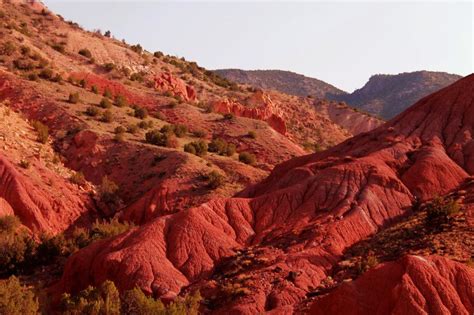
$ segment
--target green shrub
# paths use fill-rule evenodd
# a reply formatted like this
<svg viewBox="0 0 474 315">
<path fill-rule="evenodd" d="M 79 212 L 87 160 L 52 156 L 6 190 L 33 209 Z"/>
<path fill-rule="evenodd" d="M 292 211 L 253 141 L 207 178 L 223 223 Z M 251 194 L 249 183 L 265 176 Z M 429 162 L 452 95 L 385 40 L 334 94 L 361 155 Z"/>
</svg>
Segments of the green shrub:
<svg viewBox="0 0 474 315">
<path fill-rule="evenodd" d="M 25 169 L 28 169 L 30 166 L 30 162 L 24 159 L 22 159 L 21 161 L 20 159 L 19 166 Z"/>
<path fill-rule="evenodd" d="M 209 151 L 212 152 L 216 153 L 220 155 L 232 156 L 235 153 L 236 149 L 235 145 L 227 143 L 224 139 L 220 138 L 217 138 L 212 140 L 209 144 Z"/>
<path fill-rule="evenodd" d="M 34 69 L 35 67 L 34 63 L 29 60 L 25 59 L 17 59 L 13 61 L 13 65 L 19 70 L 29 71 Z"/>
<path fill-rule="evenodd" d="M 33 81 L 37 81 L 39 78 L 38 74 L 36 73 L 32 73 L 28 74 L 28 80 Z"/>
<path fill-rule="evenodd" d="M 459 212 L 460 208 L 459 204 L 455 201 L 451 199 L 446 199 L 442 197 L 436 197 L 427 205 L 426 212 L 425 226 L 429 229 L 434 230 L 443 230 L 452 220 L 453 215 Z"/>
<path fill-rule="evenodd" d="M 133 134 L 134 134 L 138 131 L 139 127 L 135 124 L 131 124 L 127 126 L 127 132 Z"/>
<path fill-rule="evenodd" d="M 257 137 L 257 135 L 255 131 L 249 131 L 248 133 L 248 137 L 252 139 L 256 139 Z"/>
<path fill-rule="evenodd" d="M 21 222 L 18 217 L 17 217 L 13 215 L 3 215 L 5 216 L 0 216 L 0 233 L 6 233 L 10 234 L 16 231 L 17 229 L 21 224 Z"/>
<path fill-rule="evenodd" d="M 93 117 L 97 116 L 99 113 L 99 109 L 93 106 L 90 106 L 86 109 L 85 114 L 92 117 Z"/>
<path fill-rule="evenodd" d="M 160 146 L 163 146 L 172 148 L 176 148 L 178 145 L 177 140 L 174 134 L 168 133 L 163 133 L 158 130 L 154 130 L 147 132 L 145 135 L 145 141 L 148 143 Z"/>
<path fill-rule="evenodd" d="M 99 92 L 98 87 L 96 85 L 92 85 L 91 90 L 94 94 L 98 94 Z"/>
<path fill-rule="evenodd" d="M 104 70 L 108 72 L 109 72 L 113 71 L 116 67 L 114 63 L 105 63 L 103 66 Z"/>
<path fill-rule="evenodd" d="M 92 53 L 87 49 L 86 48 L 79 50 L 79 52 L 78 53 L 83 56 L 87 58 L 91 58 L 92 57 Z"/>
<path fill-rule="evenodd" d="M 112 93 L 109 88 L 105 88 L 104 91 L 103 96 L 110 99 L 113 97 Z"/>
<path fill-rule="evenodd" d="M 44 144 L 48 141 L 49 135 L 49 130 L 47 126 L 42 123 L 38 121 L 32 121 L 32 125 L 35 130 L 37 133 L 37 141 Z"/>
<path fill-rule="evenodd" d="M 132 81 L 136 81 L 142 83 L 144 82 L 145 78 L 143 73 L 142 72 L 139 72 L 131 74 L 130 79 Z"/>
<path fill-rule="evenodd" d="M 256 156 L 248 152 L 241 152 L 239 155 L 239 161 L 246 164 L 253 165 L 255 164 L 256 160 Z"/>
<path fill-rule="evenodd" d="M 16 276 L 12 276 L 5 280 L 0 280 L 0 314 L 17 315 L 34 315 L 39 314 L 39 304 L 37 299 L 32 291 L 26 287 L 22 285 Z"/>
<path fill-rule="evenodd" d="M 51 46 L 53 49 L 61 53 L 65 53 L 65 45 L 60 43 L 53 43 Z"/>
<path fill-rule="evenodd" d="M 118 107 L 123 107 L 128 106 L 128 103 L 125 97 L 121 95 L 117 95 L 115 98 L 115 105 Z"/>
<path fill-rule="evenodd" d="M 99 119 L 103 122 L 108 123 L 112 122 L 114 117 L 112 112 L 109 110 L 105 110 L 102 114 L 101 118 Z"/>
<path fill-rule="evenodd" d="M 99 188 L 99 196 L 101 201 L 107 204 L 108 203 L 115 203 L 118 199 L 118 195 L 117 195 L 119 188 L 117 184 L 111 180 L 106 176 L 105 175 L 102 179 L 101 184 Z"/>
<path fill-rule="evenodd" d="M 134 116 L 137 118 L 141 119 L 145 119 L 148 115 L 148 111 L 144 108 L 136 106 L 134 110 Z"/>
<path fill-rule="evenodd" d="M 0 55 L 5 55 L 10 56 L 14 54 L 16 50 L 16 46 L 10 41 L 6 41 L 0 48 Z"/>
<path fill-rule="evenodd" d="M 208 182 L 208 187 L 212 189 L 215 189 L 223 185 L 225 180 L 224 181 L 224 176 L 219 173 L 220 172 L 214 171 L 212 171 L 205 175 L 205 178 Z"/>
<path fill-rule="evenodd" d="M 147 120 L 149 121 L 141 121 L 138 123 L 138 127 L 142 129 L 148 129 L 153 127 L 153 121 L 151 120 Z"/>
<path fill-rule="evenodd" d="M 159 58 L 163 57 L 164 55 L 161 51 L 157 51 L 155 52 L 154 53 L 154 57 Z"/>
<path fill-rule="evenodd" d="M 106 108 L 111 108 L 112 106 L 112 104 L 109 98 L 105 98 L 105 97 L 100 101 L 99 106 L 105 109 Z"/>
<path fill-rule="evenodd" d="M 205 138 L 207 136 L 207 132 L 205 130 L 199 129 L 197 129 L 192 132 L 194 137 L 201 138 Z"/>
<path fill-rule="evenodd" d="M 118 291 L 113 282 L 106 280 L 97 288 L 90 286 L 86 289 L 80 291 L 77 295 L 73 296 L 67 293 L 63 294 L 61 300 L 61 310 L 62 314 L 66 314 L 77 315 L 81 314 L 88 315 L 97 315 L 101 314 L 108 315 L 120 315 L 120 296 Z"/>
<path fill-rule="evenodd" d="M 87 81 L 85 79 L 81 79 L 79 82 L 79 84 L 82 88 L 86 88 L 87 86 Z"/>
<path fill-rule="evenodd" d="M 196 141 L 188 143 L 184 146 L 184 151 L 189 153 L 194 154 L 198 156 L 202 156 L 206 155 L 208 150 L 208 146 L 207 143 L 202 140 L 198 140 L 200 141 Z"/>
<path fill-rule="evenodd" d="M 177 125 L 169 124 L 164 126 L 159 130 L 163 133 L 172 133 L 176 135 L 178 137 L 183 137 L 187 132 L 188 131 L 187 126 L 178 124 Z"/>
<path fill-rule="evenodd" d="M 223 118 L 226 120 L 233 120 L 235 119 L 235 115 L 232 113 L 227 113 L 223 115 Z"/>
<path fill-rule="evenodd" d="M 44 69 L 40 71 L 39 76 L 41 78 L 46 80 L 50 80 L 53 76 L 53 71 L 51 69 L 47 68 L 48 69 Z"/>
<path fill-rule="evenodd" d="M 76 172 L 71 175 L 70 180 L 73 184 L 75 184 L 79 186 L 83 186 L 86 182 L 85 177 L 83 173 L 79 171 L 80 172 Z"/>
<path fill-rule="evenodd" d="M 79 102 L 80 101 L 80 97 L 78 92 L 74 92 L 76 93 L 70 93 L 68 98 L 68 102 L 72 104 L 75 104 Z"/>
</svg>

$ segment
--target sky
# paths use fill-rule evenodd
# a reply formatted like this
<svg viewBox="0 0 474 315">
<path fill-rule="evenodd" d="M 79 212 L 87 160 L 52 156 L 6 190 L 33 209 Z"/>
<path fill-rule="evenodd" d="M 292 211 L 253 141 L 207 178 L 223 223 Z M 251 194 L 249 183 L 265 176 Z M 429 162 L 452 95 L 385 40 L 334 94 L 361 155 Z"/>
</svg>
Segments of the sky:
<svg viewBox="0 0 474 315">
<path fill-rule="evenodd" d="M 158 51 L 192 60 L 209 69 L 236 68 L 249 70 L 262 69 L 274 69 L 289 70 L 325 81 L 349 92 L 364 85 L 371 75 L 383 73 L 392 74 L 420 70 L 442 71 L 464 75 L 473 73 L 473 51 L 474 6 L 471 1 L 459 2 L 294 2 L 270 1 L 247 2 L 217 1 L 211 2 L 189 1 L 103 1 L 43 0 L 53 12 L 60 14 L 67 20 L 73 20 L 86 29 L 110 30 L 113 36 L 133 44 L 140 43 L 147 51 Z"/>
</svg>

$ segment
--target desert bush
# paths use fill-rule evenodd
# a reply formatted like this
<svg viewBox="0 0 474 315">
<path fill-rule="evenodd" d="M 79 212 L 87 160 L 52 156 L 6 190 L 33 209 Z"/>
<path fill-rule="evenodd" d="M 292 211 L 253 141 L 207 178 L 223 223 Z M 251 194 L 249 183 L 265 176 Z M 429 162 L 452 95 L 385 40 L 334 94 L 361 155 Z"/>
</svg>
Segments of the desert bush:
<svg viewBox="0 0 474 315">
<path fill-rule="evenodd" d="M 3 215 L 5 216 L 0 216 L 0 233 L 5 233 L 10 234 L 15 232 L 19 226 L 20 226 L 21 222 L 18 217 L 17 217 L 13 215 Z"/>
<path fill-rule="evenodd" d="M 109 30 L 105 32 L 104 35 L 106 37 L 110 38 L 111 36 L 111 31 Z"/>
<path fill-rule="evenodd" d="M 81 79 L 79 82 L 79 84 L 82 88 L 86 88 L 87 86 L 87 81 L 85 79 Z"/>
<path fill-rule="evenodd" d="M 208 146 L 206 142 L 202 140 L 198 140 L 200 141 L 195 141 L 188 143 L 184 146 L 184 151 L 189 153 L 194 154 L 198 156 L 202 156 L 206 155 L 208 150 Z"/>
<path fill-rule="evenodd" d="M 142 83 L 143 83 L 145 79 L 144 74 L 141 72 L 138 72 L 131 74 L 130 79 L 132 81 L 136 81 Z"/>
<path fill-rule="evenodd" d="M 80 96 L 78 92 L 74 92 L 76 93 L 70 93 L 68 98 L 68 102 L 72 104 L 75 104 L 79 102 L 80 98 Z"/>
<path fill-rule="evenodd" d="M 442 197 L 436 197 L 427 205 L 426 212 L 425 226 L 429 229 L 434 230 L 443 230 L 452 220 L 453 215 L 459 212 L 460 208 L 459 204 L 455 201 L 451 199 L 446 199 Z"/>
<path fill-rule="evenodd" d="M 96 315 L 100 314 L 109 315 L 120 315 L 120 294 L 112 281 L 106 280 L 98 288 L 90 286 L 86 289 L 80 291 L 77 295 L 73 296 L 67 293 L 63 294 L 61 300 L 61 312 L 64 314 L 77 315 L 81 314 L 88 315 Z"/>
<path fill-rule="evenodd" d="M 376 256 L 371 252 L 370 252 L 358 262 L 356 268 L 358 273 L 361 274 L 378 265 L 380 263 L 379 262 Z"/>
<path fill-rule="evenodd" d="M 224 176 L 219 173 L 220 172 L 214 171 L 212 171 L 205 175 L 205 178 L 208 182 L 208 187 L 212 189 L 215 189 L 223 185 L 225 180 Z"/>
<path fill-rule="evenodd" d="M 41 78 L 46 80 L 50 80 L 53 76 L 53 71 L 51 69 L 47 68 L 48 69 L 44 69 L 40 71 L 39 76 Z"/>
<path fill-rule="evenodd" d="M 114 132 L 115 134 L 124 133 L 127 131 L 125 127 L 121 126 L 117 126 L 114 130 Z"/>
<path fill-rule="evenodd" d="M 92 117 L 93 117 L 97 116 L 99 113 L 99 109 L 93 106 L 90 106 L 86 109 L 85 114 Z"/>
<path fill-rule="evenodd" d="M 165 55 L 160 51 L 155 51 L 154 53 L 154 57 L 159 58 L 163 57 Z"/>
<path fill-rule="evenodd" d="M 235 152 L 236 150 L 235 145 L 227 143 L 224 139 L 220 138 L 217 138 L 212 140 L 209 144 L 209 151 L 212 152 L 216 153 L 220 155 L 232 156 Z"/>
<path fill-rule="evenodd" d="M 53 49 L 61 53 L 65 53 L 65 45 L 60 43 L 53 43 L 51 46 Z"/>
<path fill-rule="evenodd" d="M 21 54 L 23 55 L 27 55 L 29 54 L 31 50 L 30 47 L 26 46 L 21 46 L 20 49 Z"/>
<path fill-rule="evenodd" d="M 112 122 L 114 117 L 112 112 L 109 110 L 105 110 L 102 114 L 100 120 L 103 122 L 108 123 Z"/>
<path fill-rule="evenodd" d="M 163 133 L 172 133 L 176 135 L 178 137 L 183 137 L 187 132 L 188 131 L 187 126 L 179 124 L 175 125 L 173 124 L 169 124 L 164 126 L 159 130 Z"/>
<path fill-rule="evenodd" d="M 61 75 L 57 73 L 56 75 L 55 73 L 55 76 L 51 78 L 52 83 L 53 82 L 60 83 L 64 80 L 63 79 Z"/>
<path fill-rule="evenodd" d="M 114 63 L 105 63 L 103 66 L 104 70 L 108 72 L 109 72 L 113 71 L 116 67 Z"/>
<path fill-rule="evenodd" d="M 153 127 L 153 121 L 151 120 L 145 121 L 143 120 L 138 123 L 138 127 L 142 129 L 148 129 Z"/>
<path fill-rule="evenodd" d="M 28 80 L 33 81 L 37 81 L 39 78 L 38 74 L 36 73 L 32 73 L 28 74 Z"/>
<path fill-rule="evenodd" d="M 148 111 L 144 108 L 136 106 L 134 109 L 134 116 L 137 118 L 141 119 L 145 119 L 148 115 Z"/>
<path fill-rule="evenodd" d="M 109 98 L 104 97 L 101 101 L 100 100 L 99 106 L 105 109 L 106 108 L 111 108 L 112 106 L 112 104 Z"/>
<path fill-rule="evenodd" d="M 123 107 L 128 106 L 128 103 L 125 97 L 121 95 L 117 95 L 115 98 L 115 105 L 118 107 Z"/>
<path fill-rule="evenodd" d="M 138 131 L 139 127 L 135 124 L 131 124 L 127 126 L 127 132 L 133 134 L 134 134 Z"/>
<path fill-rule="evenodd" d="M 125 139 L 124 133 L 116 133 L 114 137 L 114 141 L 118 142 L 122 142 L 126 140 Z"/>
<path fill-rule="evenodd" d="M 91 91 L 95 94 L 98 94 L 99 92 L 98 87 L 96 85 L 92 85 L 91 87 Z"/>
<path fill-rule="evenodd" d="M 252 139 L 256 139 L 257 137 L 257 135 L 255 131 L 249 131 L 247 135 L 248 137 Z"/>
<path fill-rule="evenodd" d="M 198 138 L 205 138 L 207 136 L 207 132 L 205 130 L 199 129 L 197 129 L 192 132 L 193 136 L 194 136 Z"/>
<path fill-rule="evenodd" d="M 30 166 L 30 162 L 24 159 L 22 159 L 21 161 L 20 159 L 19 166 L 25 169 L 28 169 Z"/>
<path fill-rule="evenodd" d="M 79 186 L 83 186 L 86 182 L 85 177 L 83 173 L 79 171 L 80 172 L 76 172 L 71 175 L 70 180 L 73 184 L 75 184 Z"/>
<path fill-rule="evenodd" d="M 20 283 L 19 279 L 14 276 L 12 276 L 5 280 L 0 281 L 0 314 L 19 315 L 34 315 L 39 314 L 39 304 L 37 299 L 32 291 Z"/>
<path fill-rule="evenodd" d="M 235 115 L 232 113 L 227 113 L 223 115 L 223 118 L 226 120 L 233 120 L 235 119 Z"/>
<path fill-rule="evenodd" d="M 241 152 L 239 155 L 239 161 L 243 163 L 251 165 L 255 164 L 256 160 L 256 156 L 248 152 Z"/>
<path fill-rule="evenodd" d="M 106 176 L 105 175 L 102 179 L 101 184 L 98 191 L 99 193 L 100 200 L 106 203 L 111 203 L 116 202 L 118 197 L 117 194 L 119 189 L 118 185 Z"/>
<path fill-rule="evenodd" d="M 13 61 L 13 65 L 19 70 L 29 71 L 34 69 L 35 67 L 34 63 L 29 60 L 22 58 L 21 58 Z"/>
<path fill-rule="evenodd" d="M 105 88 L 104 91 L 103 96 L 110 99 L 113 97 L 112 93 L 109 88 Z"/>
<path fill-rule="evenodd" d="M 91 58 L 92 57 L 92 53 L 90 52 L 91 51 L 85 48 L 84 48 L 80 50 L 79 51 L 78 53 L 83 56 L 87 58 Z"/>
<path fill-rule="evenodd" d="M 137 45 L 133 45 L 130 47 L 132 51 L 137 52 L 135 53 L 141 54 L 143 51 L 143 49 L 141 45 L 139 44 L 135 44 Z"/>
<path fill-rule="evenodd" d="M 146 133 L 145 137 L 145 141 L 148 143 L 160 146 L 175 148 L 179 145 L 176 138 L 174 134 L 168 133 L 163 133 L 158 130 L 155 129 Z"/>
<path fill-rule="evenodd" d="M 37 141 L 44 144 L 48 141 L 49 134 L 49 130 L 47 126 L 42 123 L 38 121 L 34 120 L 33 122 L 32 120 L 32 125 L 35 130 L 37 133 Z"/>
<path fill-rule="evenodd" d="M 0 48 L 0 55 L 5 55 L 10 56 L 14 54 L 16 50 L 16 46 L 10 41 L 8 41 L 4 43 L 3 44 Z"/>
</svg>

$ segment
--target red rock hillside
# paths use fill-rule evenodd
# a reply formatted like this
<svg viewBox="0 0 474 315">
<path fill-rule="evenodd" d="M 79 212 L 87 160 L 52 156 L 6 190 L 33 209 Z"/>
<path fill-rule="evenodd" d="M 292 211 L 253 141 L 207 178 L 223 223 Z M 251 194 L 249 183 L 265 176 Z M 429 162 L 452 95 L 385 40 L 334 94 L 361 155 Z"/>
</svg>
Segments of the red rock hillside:
<svg viewBox="0 0 474 315">
<path fill-rule="evenodd" d="M 331 314 L 338 315 L 375 314 L 415 314 L 419 315 L 432 314 L 460 314 L 468 315 L 474 313 L 474 291 L 472 287 L 474 276 L 474 270 L 463 264 L 441 257 L 433 256 L 429 257 L 411 256 L 406 256 L 394 262 L 383 263 L 365 274 L 359 279 L 350 283 L 346 283 L 314 304 L 310 314 L 316 315 Z"/>
<path fill-rule="evenodd" d="M 326 151 L 292 159 L 277 166 L 268 178 L 231 198 L 214 199 L 199 206 L 170 215 L 159 217 L 140 227 L 111 239 L 95 243 L 72 256 L 68 261 L 62 278 L 55 291 L 76 291 L 90 284 L 98 284 L 107 279 L 112 279 L 121 290 L 138 286 L 157 297 L 170 298 L 189 288 L 199 288 L 206 301 L 206 309 L 218 313 L 233 313 L 252 314 L 270 311 L 277 313 L 290 313 L 325 279 L 347 248 L 390 225 L 400 218 L 412 213 L 412 204 L 417 200 L 426 201 L 437 195 L 443 195 L 457 188 L 474 173 L 474 143 L 472 137 L 474 126 L 474 74 L 423 99 L 395 119 L 370 132 L 362 134 Z M 432 292 L 447 288 L 451 305 L 445 310 L 468 310 L 472 307 L 465 300 L 471 294 L 461 291 L 474 285 L 473 273 L 450 262 L 440 264 L 436 258 L 425 258 L 437 267 L 418 265 L 419 272 L 434 272 L 438 270 L 441 275 L 415 279 L 420 273 L 406 272 L 416 280 L 412 287 L 420 286 L 428 280 L 430 290 L 417 293 L 417 300 L 406 298 L 405 310 L 414 310 L 420 303 L 431 304 L 447 300 L 434 296 Z M 394 270 L 389 286 L 379 288 L 384 292 L 412 265 L 416 265 L 417 258 L 409 258 L 409 262 L 392 263 L 375 270 Z M 471 215 L 472 197 L 468 196 L 461 207 L 461 212 Z M 457 285 L 448 284 L 446 279 L 456 275 L 460 277 Z M 393 297 L 384 297 L 389 305 Z M 427 264 L 424 257 L 419 263 Z"/>
</svg>

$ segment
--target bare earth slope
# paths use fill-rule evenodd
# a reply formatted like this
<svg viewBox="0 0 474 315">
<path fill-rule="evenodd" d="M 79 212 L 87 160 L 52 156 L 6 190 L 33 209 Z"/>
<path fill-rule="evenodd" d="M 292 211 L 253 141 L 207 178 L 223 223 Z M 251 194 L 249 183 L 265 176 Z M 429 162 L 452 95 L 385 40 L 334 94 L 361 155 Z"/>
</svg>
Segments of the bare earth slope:
<svg viewBox="0 0 474 315">
<path fill-rule="evenodd" d="M 94 244 L 73 256 L 67 263 L 63 277 L 56 290 L 74 291 L 107 279 L 113 279 L 121 290 L 137 285 L 156 296 L 169 297 L 176 296 L 186 286 L 198 287 L 208 300 L 208 307 L 217 311 L 235 311 L 247 314 L 268 311 L 290 312 L 325 278 L 347 248 L 410 213 L 415 197 L 421 201 L 453 191 L 474 173 L 473 145 L 474 109 L 473 103 L 474 79 L 472 75 L 440 91 L 421 100 L 402 115 L 373 131 L 355 137 L 327 151 L 293 159 L 278 166 L 266 180 L 243 191 L 234 198 L 216 199 L 197 207 L 176 214 L 158 218 L 135 230 L 106 241 Z M 462 211 L 470 212 L 470 195 Z M 472 273 L 467 273 L 466 283 L 473 285 Z"/>
</svg>

